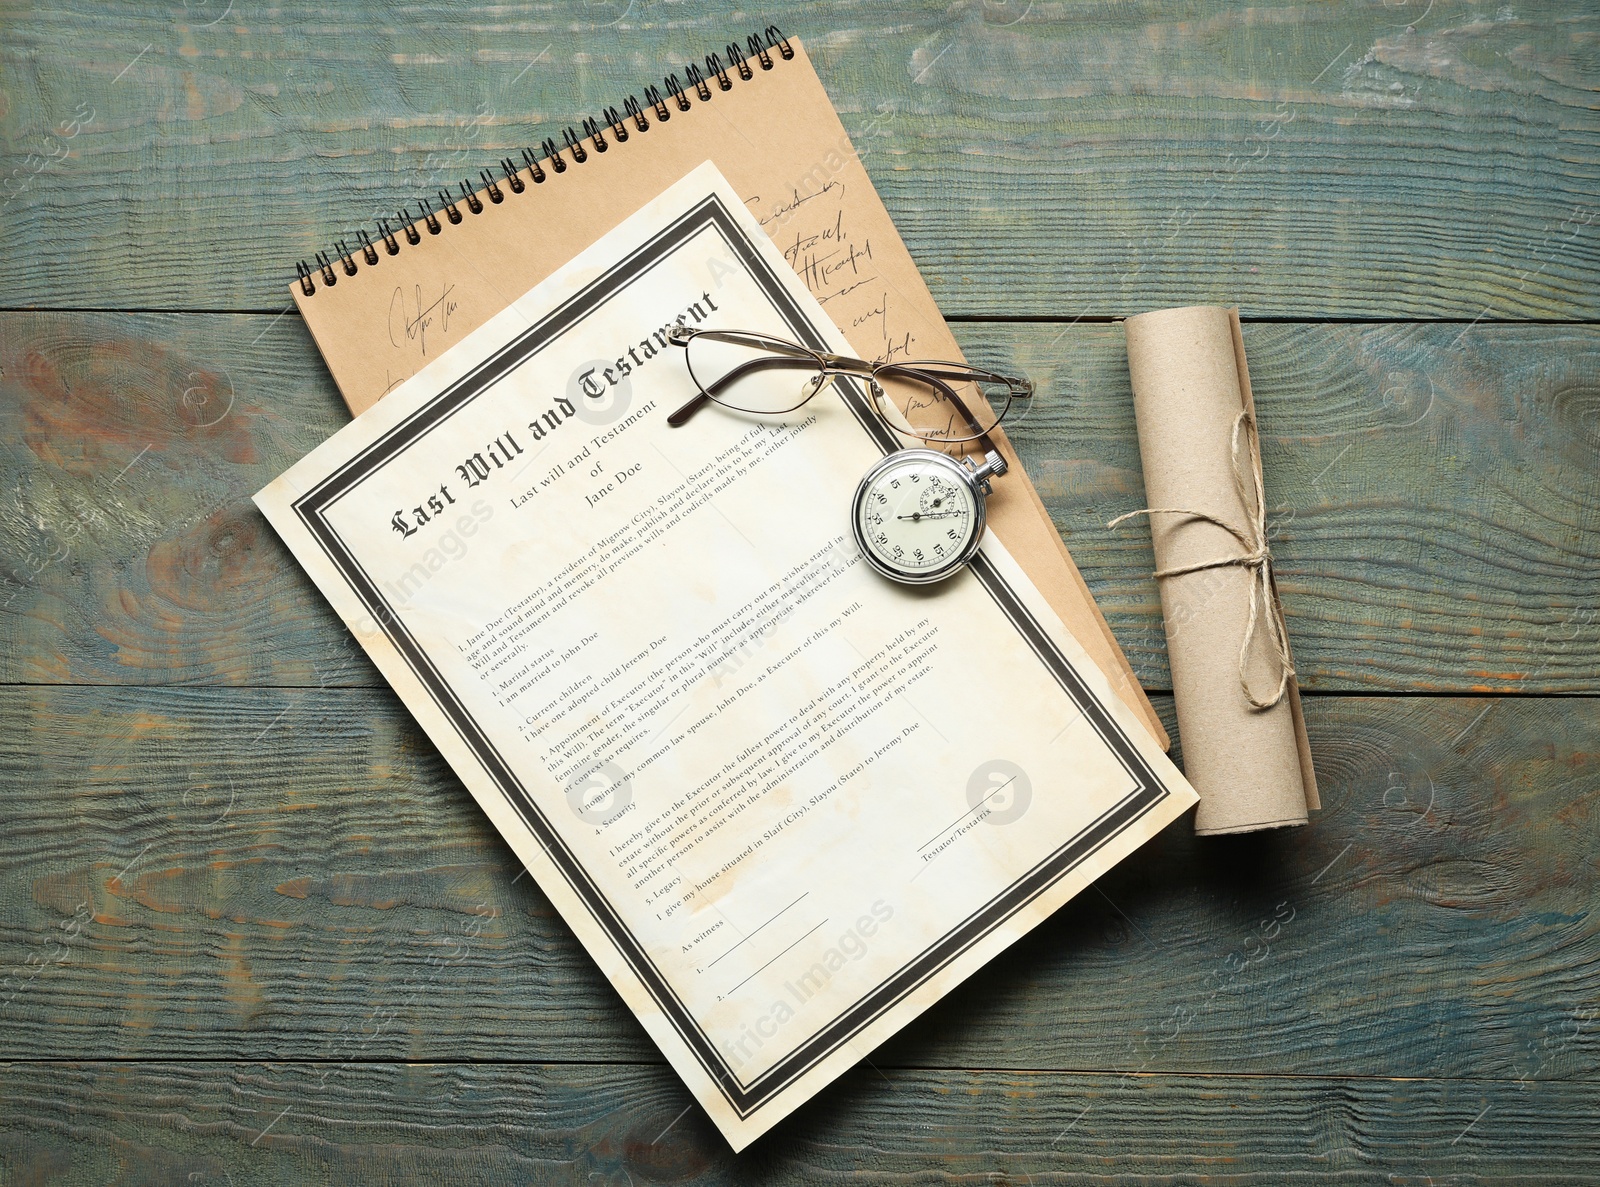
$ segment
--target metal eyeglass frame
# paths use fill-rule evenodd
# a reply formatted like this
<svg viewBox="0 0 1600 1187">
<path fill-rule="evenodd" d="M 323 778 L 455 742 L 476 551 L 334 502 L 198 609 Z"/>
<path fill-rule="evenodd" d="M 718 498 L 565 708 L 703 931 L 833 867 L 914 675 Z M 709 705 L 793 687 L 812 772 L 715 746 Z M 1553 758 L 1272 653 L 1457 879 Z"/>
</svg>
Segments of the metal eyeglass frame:
<svg viewBox="0 0 1600 1187">
<path fill-rule="evenodd" d="M 772 355 L 754 358 L 730 371 L 707 388 L 691 373 L 700 391 L 666 418 L 668 426 L 680 427 L 709 402 L 722 403 L 717 394 L 752 372 L 775 368 L 817 370 L 825 382 L 813 384 L 790 409 L 773 410 L 774 414 L 796 410 L 820 393 L 834 376 L 849 376 L 867 380 L 872 390 L 874 410 L 894 432 L 922 440 L 951 444 L 977 441 L 987 460 L 980 470 L 980 480 L 1004 473 L 1007 466 L 989 434 L 947 380 L 960 381 L 977 378 L 1007 386 L 1009 402 L 1032 397 L 1034 387 L 1026 378 L 1004 376 L 962 363 L 927 360 L 875 364 L 865 360 L 818 351 L 761 332 L 727 329 L 693 329 L 680 323 L 668 330 L 668 341 L 685 348 L 699 335 L 737 335 L 773 347 Z M 899 376 L 928 384 L 950 400 L 972 431 L 968 437 L 922 438 L 916 432 L 907 433 L 887 418 L 880 404 L 889 400 L 879 381 L 879 376 Z M 996 417 L 995 428 L 1003 418 L 1004 413 Z M 725 404 L 737 411 L 752 411 Z"/>
</svg>

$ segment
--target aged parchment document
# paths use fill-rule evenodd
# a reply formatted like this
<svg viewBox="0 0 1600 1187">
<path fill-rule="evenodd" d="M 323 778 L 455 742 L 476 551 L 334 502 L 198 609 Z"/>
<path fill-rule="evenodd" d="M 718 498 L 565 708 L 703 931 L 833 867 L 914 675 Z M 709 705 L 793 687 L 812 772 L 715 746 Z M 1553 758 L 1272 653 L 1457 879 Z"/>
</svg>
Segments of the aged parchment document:
<svg viewBox="0 0 1600 1187">
<path fill-rule="evenodd" d="M 782 418 L 753 418 L 712 406 L 676 430 L 664 418 L 694 392 L 681 352 L 664 338 L 674 321 L 760 330 L 842 353 L 846 342 L 718 171 L 707 163 L 439 358 L 257 495 L 255 499 L 734 1147 L 742 1148 L 1194 803 L 1194 793 L 993 536 L 968 570 L 932 589 L 890 584 L 862 564 L 847 527 L 857 479 L 899 441 L 849 383 Z"/>
</svg>

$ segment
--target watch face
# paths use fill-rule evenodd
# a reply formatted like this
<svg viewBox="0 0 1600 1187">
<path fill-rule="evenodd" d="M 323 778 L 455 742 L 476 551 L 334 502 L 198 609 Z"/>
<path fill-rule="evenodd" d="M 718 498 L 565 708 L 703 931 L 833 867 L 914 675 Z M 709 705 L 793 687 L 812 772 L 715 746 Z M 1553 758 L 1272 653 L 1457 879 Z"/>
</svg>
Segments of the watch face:
<svg viewBox="0 0 1600 1187">
<path fill-rule="evenodd" d="M 855 533 L 859 545 L 876 568 L 890 576 L 915 582 L 939 579 L 967 561 L 983 528 L 983 507 L 974 485 L 958 462 L 936 451 L 913 449 L 890 455 L 864 477 L 855 502 Z"/>
</svg>

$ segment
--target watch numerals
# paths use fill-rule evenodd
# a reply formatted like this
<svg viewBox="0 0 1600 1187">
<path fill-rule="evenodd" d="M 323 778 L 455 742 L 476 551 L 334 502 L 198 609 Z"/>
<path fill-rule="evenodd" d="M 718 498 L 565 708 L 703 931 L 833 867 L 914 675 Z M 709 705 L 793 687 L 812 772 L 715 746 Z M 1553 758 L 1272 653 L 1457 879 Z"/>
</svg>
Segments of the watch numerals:
<svg viewBox="0 0 1600 1187">
<path fill-rule="evenodd" d="M 950 474 L 944 458 L 924 458 L 912 453 L 888 460 L 860 486 L 854 512 L 856 538 L 869 560 L 887 576 L 912 584 L 940 579 L 964 563 L 975 549 L 983 515 L 982 498 L 963 474 Z"/>
</svg>

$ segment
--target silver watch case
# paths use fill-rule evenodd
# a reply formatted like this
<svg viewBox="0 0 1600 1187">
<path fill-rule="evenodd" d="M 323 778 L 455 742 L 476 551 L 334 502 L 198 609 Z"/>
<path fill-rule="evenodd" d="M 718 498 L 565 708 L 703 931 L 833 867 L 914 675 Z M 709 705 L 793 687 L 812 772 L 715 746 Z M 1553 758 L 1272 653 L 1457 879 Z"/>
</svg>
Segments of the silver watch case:
<svg viewBox="0 0 1600 1187">
<path fill-rule="evenodd" d="M 859 484 L 851 506 L 851 524 L 853 536 L 863 557 L 872 568 L 889 579 L 906 584 L 921 585 L 937 583 L 947 578 L 966 565 L 979 550 L 986 530 L 986 496 L 988 492 L 988 476 L 1003 472 L 1003 461 L 998 471 L 987 464 L 976 473 L 962 462 L 941 451 L 923 448 L 914 448 L 891 452 L 866 472 Z M 876 556 L 864 537 L 861 524 L 862 505 L 874 481 L 885 471 L 904 462 L 909 455 L 915 455 L 939 467 L 971 490 L 976 507 L 971 538 L 961 551 L 939 568 L 912 574 L 893 568 Z"/>
</svg>

